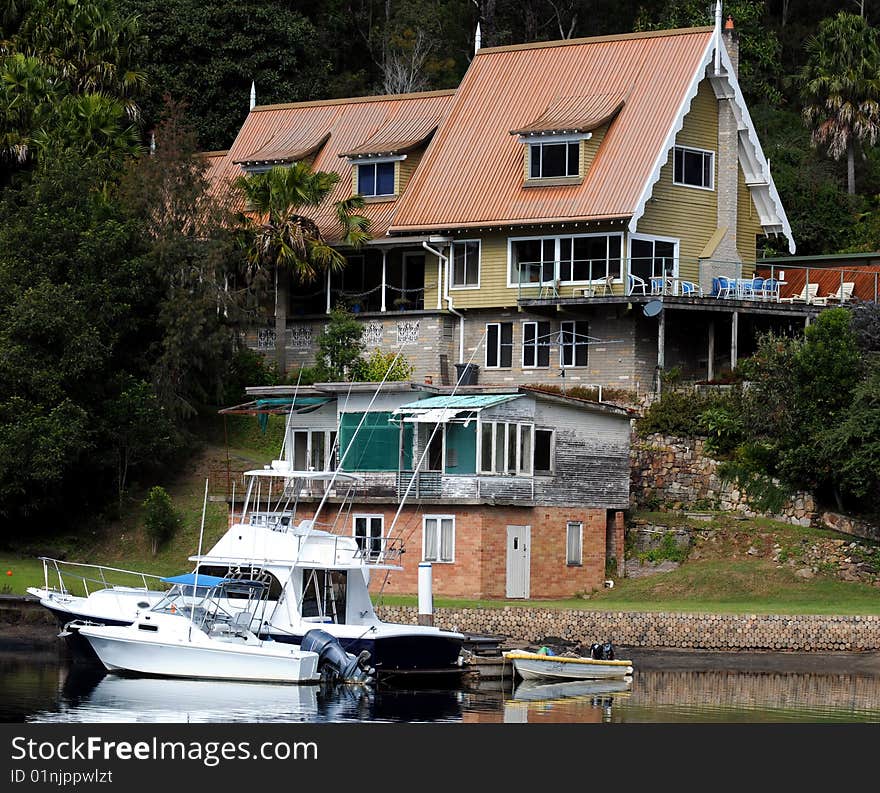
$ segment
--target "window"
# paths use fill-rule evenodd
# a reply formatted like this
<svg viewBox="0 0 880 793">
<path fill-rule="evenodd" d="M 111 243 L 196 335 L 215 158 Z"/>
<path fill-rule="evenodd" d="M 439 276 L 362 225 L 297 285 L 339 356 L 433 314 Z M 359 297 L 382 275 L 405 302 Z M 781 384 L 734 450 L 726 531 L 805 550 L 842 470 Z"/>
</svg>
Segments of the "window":
<svg viewBox="0 0 880 793">
<path fill-rule="evenodd" d="M 587 283 L 604 279 L 609 276 L 619 280 L 621 272 L 622 234 L 596 234 L 572 236 L 535 238 L 509 238 L 509 286 L 549 283 L 558 279 L 560 283 Z"/>
<path fill-rule="evenodd" d="M 335 446 L 336 435 L 335 431 L 314 430 L 297 430 L 292 432 L 293 450 L 293 467 L 297 470 L 332 470 L 335 466 L 336 451 Z"/>
<path fill-rule="evenodd" d="M 588 323 L 584 321 L 562 321 L 560 325 L 561 329 L 561 345 L 562 365 L 566 367 L 582 367 L 588 364 Z"/>
<path fill-rule="evenodd" d="M 566 564 L 570 566 L 582 566 L 582 542 L 583 524 L 580 522 L 568 522 L 566 532 Z"/>
<path fill-rule="evenodd" d="M 455 517 L 447 515 L 426 515 L 423 519 L 423 561 L 446 563 L 454 563 Z"/>
<path fill-rule="evenodd" d="M 529 424 L 521 424 L 510 422 L 489 422 L 480 422 L 480 472 L 486 474 L 532 475 L 533 426 Z"/>
<path fill-rule="evenodd" d="M 673 180 L 674 184 L 696 187 L 710 190 L 714 189 L 714 152 L 705 150 L 685 148 L 676 146 L 674 150 L 674 169 Z"/>
<path fill-rule="evenodd" d="M 475 240 L 453 242 L 453 255 L 452 288 L 470 288 L 479 286 L 480 272 L 480 240 Z"/>
<path fill-rule="evenodd" d="M 632 237 L 630 243 L 630 272 L 647 281 L 652 277 L 673 276 L 677 274 L 677 243 L 671 240 L 649 239 L 639 239 Z"/>
<path fill-rule="evenodd" d="M 579 177 L 580 163 L 580 142 L 529 143 L 529 179 L 564 177 Z"/>
<path fill-rule="evenodd" d="M 539 322 L 529 321 L 523 323 L 523 338 L 522 367 L 527 368 L 544 368 L 549 367 L 550 349 L 550 322 L 543 321 Z"/>
<path fill-rule="evenodd" d="M 505 322 L 501 323 L 486 323 L 486 368 L 510 368 L 512 364 L 512 340 L 513 322 Z"/>
<path fill-rule="evenodd" d="M 361 551 L 366 559 L 370 561 L 375 561 L 380 558 L 382 552 L 384 519 L 382 515 L 357 515 L 353 515 L 353 535 Z"/>
<path fill-rule="evenodd" d="M 358 193 L 364 197 L 394 195 L 395 189 L 395 162 L 380 162 L 376 163 L 358 164 Z"/>
<path fill-rule="evenodd" d="M 533 468 L 535 472 L 548 473 L 553 471 L 554 439 L 554 430 L 535 429 L 534 434 L 534 463 Z"/>
</svg>

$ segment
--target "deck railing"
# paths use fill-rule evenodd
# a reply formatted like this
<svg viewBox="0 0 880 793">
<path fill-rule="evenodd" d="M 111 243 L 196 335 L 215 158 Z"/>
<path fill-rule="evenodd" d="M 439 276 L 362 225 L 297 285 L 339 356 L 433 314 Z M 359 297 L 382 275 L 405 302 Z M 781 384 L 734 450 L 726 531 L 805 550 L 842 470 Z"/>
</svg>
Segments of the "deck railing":
<svg viewBox="0 0 880 793">
<path fill-rule="evenodd" d="M 83 595 L 87 597 L 94 591 L 120 586 L 149 592 L 151 582 L 154 587 L 161 585 L 161 576 L 102 565 L 64 561 L 48 557 L 39 557 L 43 564 L 44 586 L 47 591 L 55 591 L 65 595 Z"/>
</svg>

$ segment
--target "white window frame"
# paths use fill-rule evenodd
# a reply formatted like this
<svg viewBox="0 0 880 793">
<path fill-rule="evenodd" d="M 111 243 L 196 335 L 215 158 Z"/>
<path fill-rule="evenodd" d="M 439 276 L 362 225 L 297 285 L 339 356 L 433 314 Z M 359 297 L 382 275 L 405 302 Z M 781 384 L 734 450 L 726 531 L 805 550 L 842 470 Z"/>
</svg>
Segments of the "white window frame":
<svg viewBox="0 0 880 793">
<path fill-rule="evenodd" d="M 296 434 L 303 433 L 307 434 L 306 445 L 306 470 L 308 470 L 308 461 L 311 460 L 314 448 L 313 436 L 321 433 L 324 437 L 324 456 L 323 467 L 314 469 L 322 471 L 332 470 L 333 466 L 333 444 L 335 440 L 331 440 L 331 435 L 337 431 L 329 429 L 295 428 L 290 430 L 290 461 L 292 466 L 296 467 Z"/>
<path fill-rule="evenodd" d="M 455 552 L 456 524 L 455 515 L 449 514 L 423 514 L 422 539 L 422 561 L 428 561 L 434 564 L 455 564 Z M 426 552 L 427 520 L 437 520 L 437 536 L 436 558 L 428 558 Z M 451 558 L 447 559 L 440 559 L 442 544 L 442 521 L 447 519 L 452 521 L 451 554 Z"/>
<path fill-rule="evenodd" d="M 654 235 L 635 233 L 630 233 L 627 239 L 626 255 L 627 271 L 631 273 L 630 264 L 632 260 L 632 241 L 636 240 L 650 242 L 662 242 L 674 244 L 674 260 L 673 273 L 672 277 L 679 277 L 680 247 L 680 239 L 676 238 Z M 652 258 L 657 259 L 656 255 Z"/>
<path fill-rule="evenodd" d="M 550 359 L 552 352 L 552 343 L 549 339 L 545 340 L 548 351 L 548 362 L 546 366 L 539 365 L 539 348 L 541 344 L 539 333 L 539 328 L 542 321 L 551 327 L 550 334 L 552 337 L 552 323 L 547 320 L 523 320 L 521 324 L 521 345 L 522 349 L 521 358 L 521 368 L 529 370 L 536 369 L 549 369 L 551 365 Z M 535 325 L 535 341 L 529 345 L 534 347 L 534 363 L 529 365 L 525 363 L 527 345 L 526 340 L 525 329 L 527 325 Z"/>
<path fill-rule="evenodd" d="M 555 473 L 555 460 L 556 432 L 554 428 L 547 427 L 543 427 L 535 425 L 533 429 L 532 446 L 532 458 L 533 474 L 547 476 Z M 541 469 L 540 474 L 534 471 L 534 459 L 536 447 L 537 436 L 538 432 L 550 432 L 550 470 Z"/>
<path fill-rule="evenodd" d="M 535 428 L 533 424 L 528 422 L 501 421 L 489 420 L 485 421 L 478 419 L 476 428 L 477 434 L 476 452 L 477 458 L 476 465 L 477 475 L 486 476 L 522 476 L 529 477 L 533 475 L 533 467 Z M 491 426 L 491 450 L 490 457 L 491 463 L 489 469 L 483 469 L 483 430 L 484 426 Z M 504 447 L 502 451 L 503 466 L 504 470 L 497 472 L 495 463 L 498 457 L 498 434 L 496 428 L 498 424 L 506 426 L 503 433 L 504 439 Z M 523 435 L 527 431 L 531 436 L 529 459 L 524 461 L 522 453 Z M 516 446 L 514 472 L 507 470 L 507 462 L 509 458 L 511 437 Z M 509 427 L 516 427 L 515 431 L 511 432 Z"/>
<path fill-rule="evenodd" d="M 482 252 L 481 239 L 462 239 L 453 241 L 449 264 L 450 272 L 450 290 L 474 290 L 480 288 L 481 272 L 481 256 Z M 476 284 L 467 284 L 455 285 L 455 245 L 465 245 L 468 243 L 477 243 L 476 266 L 476 273 L 477 277 Z M 468 259 L 466 255 L 465 262 L 465 274 L 467 274 L 468 268 Z"/>
<path fill-rule="evenodd" d="M 510 321 L 503 322 L 499 321 L 496 322 L 486 322 L 486 336 L 487 340 L 484 363 L 486 369 L 511 369 L 513 366 L 513 329 L 514 323 Z M 511 324 L 511 362 L 509 366 L 502 365 L 502 357 L 501 353 L 502 347 L 502 341 L 501 326 L 505 324 Z M 497 338 L 498 338 L 496 351 L 498 364 L 494 366 L 490 365 L 488 361 L 489 354 L 488 337 L 488 328 L 491 326 L 498 326 Z"/>
<path fill-rule="evenodd" d="M 715 191 L 715 159 L 716 155 L 715 151 L 691 146 L 674 145 L 673 150 L 672 173 L 672 180 L 674 185 L 707 191 Z M 711 183 L 709 186 L 692 184 L 675 180 L 675 164 L 676 152 L 680 150 L 686 152 L 698 153 L 703 155 L 710 154 L 711 162 L 710 172 L 711 178 Z M 705 170 L 703 167 L 703 174 Z"/>
<path fill-rule="evenodd" d="M 565 540 L 566 546 L 566 565 L 570 567 L 579 567 L 583 566 L 583 521 L 568 521 L 566 525 L 566 536 Z M 578 556 L 577 560 L 573 560 L 569 554 L 569 543 L 570 533 L 575 527 L 578 532 Z"/>
<path fill-rule="evenodd" d="M 560 366 L 567 369 L 576 368 L 585 368 L 589 366 L 589 345 L 588 341 L 577 342 L 577 322 L 584 322 L 589 326 L 588 320 L 561 320 L 559 329 L 560 337 L 559 351 L 560 359 Z M 586 349 L 587 362 L 582 365 L 576 364 L 576 351 L 579 344 Z M 569 345 L 564 341 L 565 325 L 573 326 L 570 332 L 572 336 L 572 343 Z M 572 349 L 572 364 L 565 363 L 565 358 L 566 348 L 570 346 Z"/>
<path fill-rule="evenodd" d="M 537 137 L 521 138 L 520 140 L 527 144 L 528 170 L 528 180 L 575 179 L 582 177 L 581 171 L 582 149 L 580 142 L 591 137 L 593 133 L 587 133 L 583 135 L 549 135 Z M 566 145 L 566 171 L 568 171 L 568 144 L 578 143 L 576 162 L 576 172 L 549 177 L 541 175 L 535 175 L 532 171 L 532 157 L 533 147 L 537 146 L 543 148 L 544 145 Z M 543 172 L 543 159 L 541 154 L 541 169 Z"/>
<path fill-rule="evenodd" d="M 367 157 L 360 159 L 349 159 L 353 166 L 359 169 L 361 166 L 374 165 L 393 163 L 406 159 L 406 155 L 397 155 L 399 156 L 377 157 Z M 393 193 L 375 193 L 367 195 L 361 191 L 361 179 L 360 170 L 357 171 L 357 193 L 365 198 L 386 197 L 391 197 L 396 196 L 397 168 L 395 165 L 394 172 L 394 180 L 395 184 L 392 187 Z"/>
<path fill-rule="evenodd" d="M 557 280 L 562 285 L 586 285 L 600 283 L 605 280 L 605 276 L 595 277 L 591 280 L 577 280 L 563 281 L 559 278 L 560 272 L 561 239 L 570 239 L 600 237 L 616 237 L 620 239 L 621 262 L 620 271 L 620 276 L 613 279 L 613 283 L 622 283 L 625 269 L 623 259 L 625 250 L 622 232 L 604 232 L 598 233 L 547 235 L 514 237 L 508 237 L 507 254 L 507 266 L 508 288 L 517 288 L 521 286 L 519 282 L 513 279 L 514 274 L 512 270 L 513 260 L 513 247 L 515 242 L 554 240 L 554 255 L 553 280 Z M 540 282 L 521 284 L 525 286 L 538 286 L 549 283 L 551 281 L 540 281 Z M 606 265 L 610 259 L 606 257 Z"/>
<path fill-rule="evenodd" d="M 355 539 L 359 536 L 364 536 L 367 543 L 368 550 L 364 558 L 370 560 L 374 560 L 380 557 L 384 550 L 385 530 L 385 526 L 384 515 L 380 513 L 353 513 L 352 518 L 352 535 Z M 376 519 L 380 520 L 379 553 L 374 553 L 371 547 L 373 542 L 376 538 L 371 534 L 363 535 L 359 535 L 357 531 L 357 522 L 360 518 L 368 521 L 368 530 L 372 521 Z"/>
</svg>

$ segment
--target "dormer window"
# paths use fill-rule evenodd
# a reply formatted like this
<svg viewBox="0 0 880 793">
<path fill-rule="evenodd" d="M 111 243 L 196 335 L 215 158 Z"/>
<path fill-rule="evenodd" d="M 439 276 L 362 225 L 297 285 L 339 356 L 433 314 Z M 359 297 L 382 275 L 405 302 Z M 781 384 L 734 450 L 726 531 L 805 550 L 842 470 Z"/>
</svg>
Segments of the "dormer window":
<svg viewBox="0 0 880 793">
<path fill-rule="evenodd" d="M 357 164 L 357 192 L 364 197 L 391 196 L 395 195 L 395 161 L 382 161 L 378 162 L 361 163 Z"/>
<path fill-rule="evenodd" d="M 578 177 L 580 173 L 580 142 L 576 141 L 529 142 L 529 179 L 538 179 L 562 177 Z"/>
</svg>

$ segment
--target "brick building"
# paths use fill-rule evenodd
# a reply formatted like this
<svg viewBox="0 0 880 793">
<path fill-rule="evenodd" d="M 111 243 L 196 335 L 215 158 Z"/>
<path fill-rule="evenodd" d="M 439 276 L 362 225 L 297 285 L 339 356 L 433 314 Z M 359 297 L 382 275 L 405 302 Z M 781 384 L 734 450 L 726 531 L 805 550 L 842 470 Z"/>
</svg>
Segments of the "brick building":
<svg viewBox="0 0 880 793">
<path fill-rule="evenodd" d="M 629 502 L 630 414 L 622 408 L 528 388 L 432 387 L 410 383 L 389 383 L 377 393 L 376 385 L 343 383 L 298 388 L 283 386 L 248 389 L 254 400 L 226 412 L 258 413 L 269 404 L 274 412 L 289 411 L 283 457 L 295 469 L 341 470 L 358 474 L 362 483 L 333 532 L 356 536 L 367 554 L 380 558 L 391 544 L 403 547 L 402 568 L 371 582 L 372 589 L 408 594 L 417 590 L 418 563 L 432 561 L 434 590 L 438 595 L 495 598 L 568 597 L 602 587 L 609 563 L 615 576 L 623 561 L 623 513 Z M 306 512 L 324 494 L 315 492 L 298 498 Z"/>
</svg>

